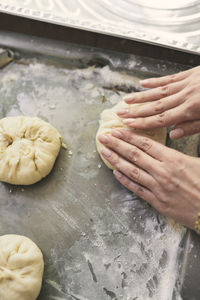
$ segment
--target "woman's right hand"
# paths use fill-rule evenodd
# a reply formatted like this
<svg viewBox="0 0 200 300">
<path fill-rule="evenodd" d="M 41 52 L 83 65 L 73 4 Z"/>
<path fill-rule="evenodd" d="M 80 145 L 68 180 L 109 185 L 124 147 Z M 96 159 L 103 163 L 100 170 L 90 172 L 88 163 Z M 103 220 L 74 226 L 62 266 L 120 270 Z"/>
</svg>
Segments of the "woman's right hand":
<svg viewBox="0 0 200 300">
<path fill-rule="evenodd" d="M 104 158 L 115 168 L 114 175 L 119 182 L 127 188 L 145 200 L 161 213 L 190 228 L 194 229 L 197 215 L 200 211 L 200 159 L 195 157 L 188 156 L 173 149 L 167 147 L 150 139 L 134 133 L 133 131 L 126 129 L 120 129 L 112 131 L 111 135 L 100 135 L 99 140 L 105 147 L 101 152 Z"/>
<path fill-rule="evenodd" d="M 117 113 L 120 117 L 124 119 L 123 122 L 130 127 L 141 129 L 145 129 L 163 127 L 174 125 L 170 133 L 170 137 L 173 139 L 179 138 L 200 132 L 200 66 L 189 70 L 172 75 L 159 78 L 153 78 L 141 81 L 141 85 L 146 88 L 151 88 L 150 90 L 129 94 L 124 99 L 127 104 L 140 103 L 145 104 L 137 108 L 131 109 L 119 110 Z"/>
</svg>

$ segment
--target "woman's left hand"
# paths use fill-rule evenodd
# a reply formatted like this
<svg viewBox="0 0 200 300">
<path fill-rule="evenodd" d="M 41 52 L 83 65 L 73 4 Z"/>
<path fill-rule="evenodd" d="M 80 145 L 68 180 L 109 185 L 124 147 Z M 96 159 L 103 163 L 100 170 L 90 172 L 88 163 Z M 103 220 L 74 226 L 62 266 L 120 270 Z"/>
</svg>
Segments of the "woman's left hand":
<svg viewBox="0 0 200 300">
<path fill-rule="evenodd" d="M 191 157 L 160 144 L 148 138 L 140 136 L 127 129 L 120 129 L 112 132 L 112 135 L 103 135 L 99 136 L 99 140 L 106 147 L 102 150 L 102 154 L 107 161 L 115 168 L 114 174 L 116 178 L 120 183 L 155 207 L 158 211 L 167 216 L 190 228 L 194 229 L 194 225 L 198 212 L 200 212 L 200 159 L 195 157 Z"/>
<path fill-rule="evenodd" d="M 149 90 L 138 92 L 127 95 L 124 99 L 127 104 L 133 104 L 138 103 L 143 104 L 142 106 L 120 109 L 117 113 L 119 117 L 124 119 L 123 122 L 130 127 L 141 129 L 146 129 L 172 126 L 170 125 L 175 125 L 170 132 L 169 136 L 173 139 L 181 138 L 187 136 L 200 132 L 200 66 L 198 66 L 189 70 L 175 74 L 157 78 L 151 78 L 141 82 L 142 86 L 146 88 L 152 88 Z"/>
</svg>

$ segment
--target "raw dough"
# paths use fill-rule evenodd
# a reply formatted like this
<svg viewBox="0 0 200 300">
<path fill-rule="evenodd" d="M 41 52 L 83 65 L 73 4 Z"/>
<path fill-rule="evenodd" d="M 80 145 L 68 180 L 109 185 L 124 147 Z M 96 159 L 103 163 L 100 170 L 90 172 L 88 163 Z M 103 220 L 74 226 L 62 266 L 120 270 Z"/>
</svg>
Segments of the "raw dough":
<svg viewBox="0 0 200 300">
<path fill-rule="evenodd" d="M 38 296 L 41 288 L 43 273 L 44 265 L 43 256 L 40 250 L 35 243 L 26 237 L 18 235 L 5 235 L 0 237 L 0 300 L 35 300 Z"/>
<path fill-rule="evenodd" d="M 9 182 L 7 183 L 22 185 L 27 185 L 32 184 L 40 180 L 44 177 L 49 174 L 53 166 L 61 146 L 61 136 L 55 128 L 48 123 L 38 118 L 20 116 L 16 117 L 8 117 L 0 120 L 0 181 Z"/>
<path fill-rule="evenodd" d="M 137 109 L 137 106 L 142 104 L 128 104 L 123 101 L 122 101 L 110 109 L 108 109 L 104 110 L 101 114 L 101 118 L 99 122 L 99 128 L 96 135 L 96 144 L 97 150 L 105 164 L 111 169 L 115 168 L 100 154 L 103 147 L 105 146 L 99 142 L 98 137 L 101 134 L 110 134 L 113 129 L 122 128 L 128 128 L 132 130 L 137 133 L 150 138 L 163 144 L 165 144 L 166 138 L 166 128 L 160 128 L 145 130 L 140 130 L 128 127 L 127 126 L 123 124 L 122 120 L 116 113 L 116 111 L 122 108 L 126 108 L 130 106 L 135 106 Z"/>
</svg>

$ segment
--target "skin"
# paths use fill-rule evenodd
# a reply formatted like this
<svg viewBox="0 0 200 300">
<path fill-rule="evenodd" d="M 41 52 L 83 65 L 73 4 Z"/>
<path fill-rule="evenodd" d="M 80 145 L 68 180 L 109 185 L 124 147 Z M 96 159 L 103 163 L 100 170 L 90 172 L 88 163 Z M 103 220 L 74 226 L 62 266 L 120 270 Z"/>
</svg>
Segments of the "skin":
<svg viewBox="0 0 200 300">
<path fill-rule="evenodd" d="M 138 103 L 143 103 L 143 105 L 138 107 L 139 108 L 121 110 L 117 112 L 120 117 L 124 119 L 125 124 L 131 127 L 144 129 L 151 128 L 165 127 L 168 126 L 175 125 L 170 133 L 170 137 L 174 139 L 194 134 L 200 131 L 200 66 L 187 71 L 172 75 L 159 78 L 152 78 L 147 80 L 141 81 L 141 85 L 146 88 L 151 88 L 151 90 L 130 94 L 125 97 L 124 101 L 129 104 Z"/>
<path fill-rule="evenodd" d="M 190 228 L 194 229 L 194 224 L 197 214 L 200 210 L 200 160 L 195 157 L 190 157 L 173 149 L 168 148 L 148 138 L 136 135 L 131 130 L 122 129 L 112 132 L 112 135 L 102 135 L 98 137 L 100 141 L 106 147 L 102 150 L 102 154 L 106 160 L 110 162 L 115 168 L 114 174 L 116 178 L 120 183 L 155 207 L 158 211 L 167 216 Z M 176 161 L 176 167 L 173 166 Z"/>
<path fill-rule="evenodd" d="M 194 224 L 197 217 L 197 213 L 200 212 L 200 159 L 195 157 L 188 156 L 173 149 L 171 149 L 148 138 L 140 136 L 127 129 L 113 130 L 112 135 L 103 135 L 99 136 L 99 140 L 105 147 L 101 153 L 104 157 L 115 169 L 114 174 L 117 180 L 127 188 L 145 200 L 163 214 L 194 230 Z M 124 99 L 128 103 L 146 103 L 135 111 L 118 112 L 118 115 L 124 119 L 124 123 L 131 127 L 144 129 L 176 125 L 171 132 L 171 138 L 178 138 L 200 132 L 200 66 L 187 71 L 174 75 L 158 78 L 154 78 L 141 82 L 142 86 L 153 89 L 146 91 L 129 95 Z"/>
</svg>

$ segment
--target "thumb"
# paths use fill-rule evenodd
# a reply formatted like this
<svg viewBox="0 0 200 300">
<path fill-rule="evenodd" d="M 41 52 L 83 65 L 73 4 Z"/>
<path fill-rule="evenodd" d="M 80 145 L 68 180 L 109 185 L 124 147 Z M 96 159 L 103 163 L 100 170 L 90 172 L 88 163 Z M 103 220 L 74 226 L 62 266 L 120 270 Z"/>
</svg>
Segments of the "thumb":
<svg viewBox="0 0 200 300">
<path fill-rule="evenodd" d="M 200 132 L 200 120 L 196 120 L 194 121 L 188 121 L 178 124 L 171 130 L 169 135 L 171 139 L 177 139 L 188 136 L 195 134 Z"/>
</svg>

